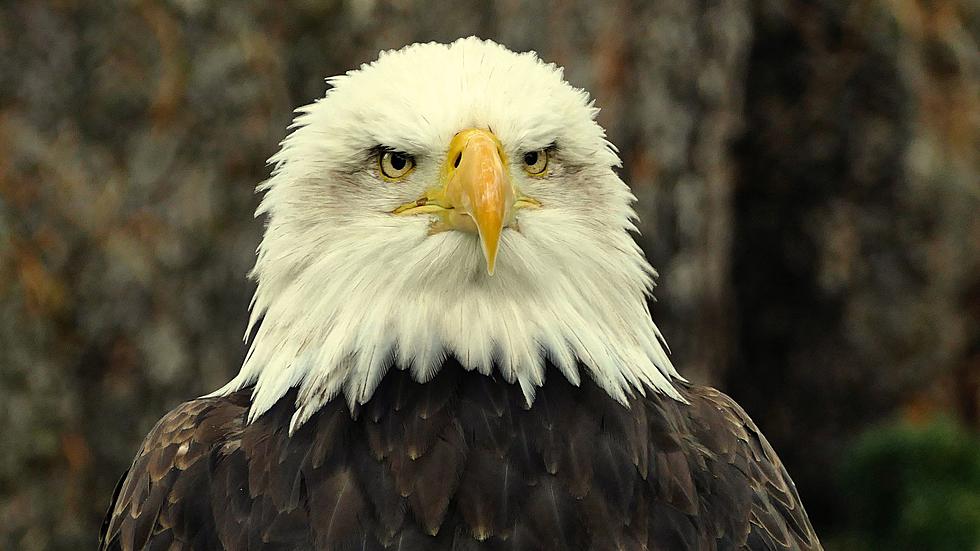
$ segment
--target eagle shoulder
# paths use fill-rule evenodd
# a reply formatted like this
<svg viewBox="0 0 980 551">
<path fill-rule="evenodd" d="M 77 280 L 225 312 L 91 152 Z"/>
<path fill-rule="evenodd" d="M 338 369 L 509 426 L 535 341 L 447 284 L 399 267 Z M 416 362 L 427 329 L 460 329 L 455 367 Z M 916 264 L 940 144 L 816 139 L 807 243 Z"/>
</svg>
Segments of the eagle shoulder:
<svg viewBox="0 0 980 551">
<path fill-rule="evenodd" d="M 153 544 L 153 548 L 169 548 L 173 544 L 179 547 L 208 549 L 220 547 L 214 530 L 210 486 L 213 463 L 232 454 L 239 445 L 249 403 L 249 392 L 239 392 L 223 397 L 200 398 L 181 404 L 161 418 L 145 439 L 131 466 L 118 483 L 104 522 L 100 538 L 100 550 L 143 549 Z"/>
<path fill-rule="evenodd" d="M 687 442 L 690 470 L 697 478 L 702 529 L 712 529 L 721 541 L 731 541 L 740 548 L 769 549 L 818 550 L 821 546 L 803 507 L 796 487 L 776 453 L 765 437 L 743 408 L 727 395 L 711 387 L 686 385 L 685 396 L 691 404 L 680 409 L 684 412 L 686 430 L 682 440 Z"/>
</svg>

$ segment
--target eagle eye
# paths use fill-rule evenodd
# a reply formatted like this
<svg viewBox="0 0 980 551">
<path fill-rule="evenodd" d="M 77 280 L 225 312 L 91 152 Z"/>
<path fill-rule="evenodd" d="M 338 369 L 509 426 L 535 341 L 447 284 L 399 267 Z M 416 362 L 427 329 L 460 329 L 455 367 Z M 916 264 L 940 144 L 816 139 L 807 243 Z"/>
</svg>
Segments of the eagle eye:
<svg viewBox="0 0 980 551">
<path fill-rule="evenodd" d="M 527 173 L 533 176 L 540 176 L 544 174 L 548 166 L 549 154 L 547 149 L 542 149 L 526 152 L 523 156 L 524 168 Z"/>
<path fill-rule="evenodd" d="M 384 151 L 379 157 L 379 168 L 382 176 L 388 180 L 393 181 L 402 179 L 408 175 L 415 166 L 415 161 L 413 157 L 406 153 L 395 151 Z"/>
</svg>

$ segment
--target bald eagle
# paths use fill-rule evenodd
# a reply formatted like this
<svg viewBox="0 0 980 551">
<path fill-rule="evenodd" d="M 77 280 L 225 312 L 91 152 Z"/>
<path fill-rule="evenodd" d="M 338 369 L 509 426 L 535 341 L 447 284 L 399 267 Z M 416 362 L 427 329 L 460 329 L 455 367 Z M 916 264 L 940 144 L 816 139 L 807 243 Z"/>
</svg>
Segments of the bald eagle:
<svg viewBox="0 0 980 551">
<path fill-rule="evenodd" d="M 621 162 L 595 118 L 597 111 L 586 93 L 567 84 L 559 67 L 488 41 L 468 37 L 449 44 L 413 44 L 329 81 L 328 93 L 300 110 L 277 155 L 258 211 L 268 221 L 252 274 L 257 284 L 247 336 L 250 346 L 239 375 L 213 394 L 181 404 L 154 426 L 116 490 L 101 533 L 101 549 L 293 549 L 311 550 L 570 549 L 820 549 L 793 482 L 759 429 L 733 400 L 712 388 L 690 384 L 675 371 L 647 305 L 655 273 L 634 241 L 634 196 L 613 170 Z"/>
</svg>

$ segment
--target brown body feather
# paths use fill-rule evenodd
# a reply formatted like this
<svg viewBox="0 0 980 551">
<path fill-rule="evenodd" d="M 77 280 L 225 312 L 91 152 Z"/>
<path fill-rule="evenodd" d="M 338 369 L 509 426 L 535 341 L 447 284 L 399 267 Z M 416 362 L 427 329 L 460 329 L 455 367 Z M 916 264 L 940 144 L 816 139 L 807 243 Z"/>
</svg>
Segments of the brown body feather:
<svg viewBox="0 0 980 551">
<path fill-rule="evenodd" d="M 792 482 L 771 447 L 742 409 L 728 397 L 712 388 L 679 385 L 690 405 L 657 395 L 632 398 L 629 409 L 615 402 L 586 377 L 577 388 L 552 368 L 531 409 L 516 386 L 447 363 L 432 381 L 420 385 L 402 370 L 391 369 L 370 401 L 352 415 L 342 398 L 330 402 L 290 437 L 287 433 L 296 395 L 292 392 L 252 424 L 246 424 L 250 388 L 222 398 L 204 398 L 185 403 L 164 417 L 151 432 L 117 490 L 103 527 L 102 550 L 160 549 L 421 550 L 656 549 L 820 549 Z"/>
</svg>

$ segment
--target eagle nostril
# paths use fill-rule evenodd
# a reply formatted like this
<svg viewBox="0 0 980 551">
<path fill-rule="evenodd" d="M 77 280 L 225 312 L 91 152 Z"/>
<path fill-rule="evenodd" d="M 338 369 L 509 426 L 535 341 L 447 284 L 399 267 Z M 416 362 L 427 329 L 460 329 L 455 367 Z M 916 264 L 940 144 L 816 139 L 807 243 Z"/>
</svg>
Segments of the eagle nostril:
<svg viewBox="0 0 980 551">
<path fill-rule="evenodd" d="M 455 158 L 454 163 L 454 168 L 458 168 L 460 164 L 462 155 L 462 152 L 459 152 Z"/>
</svg>

